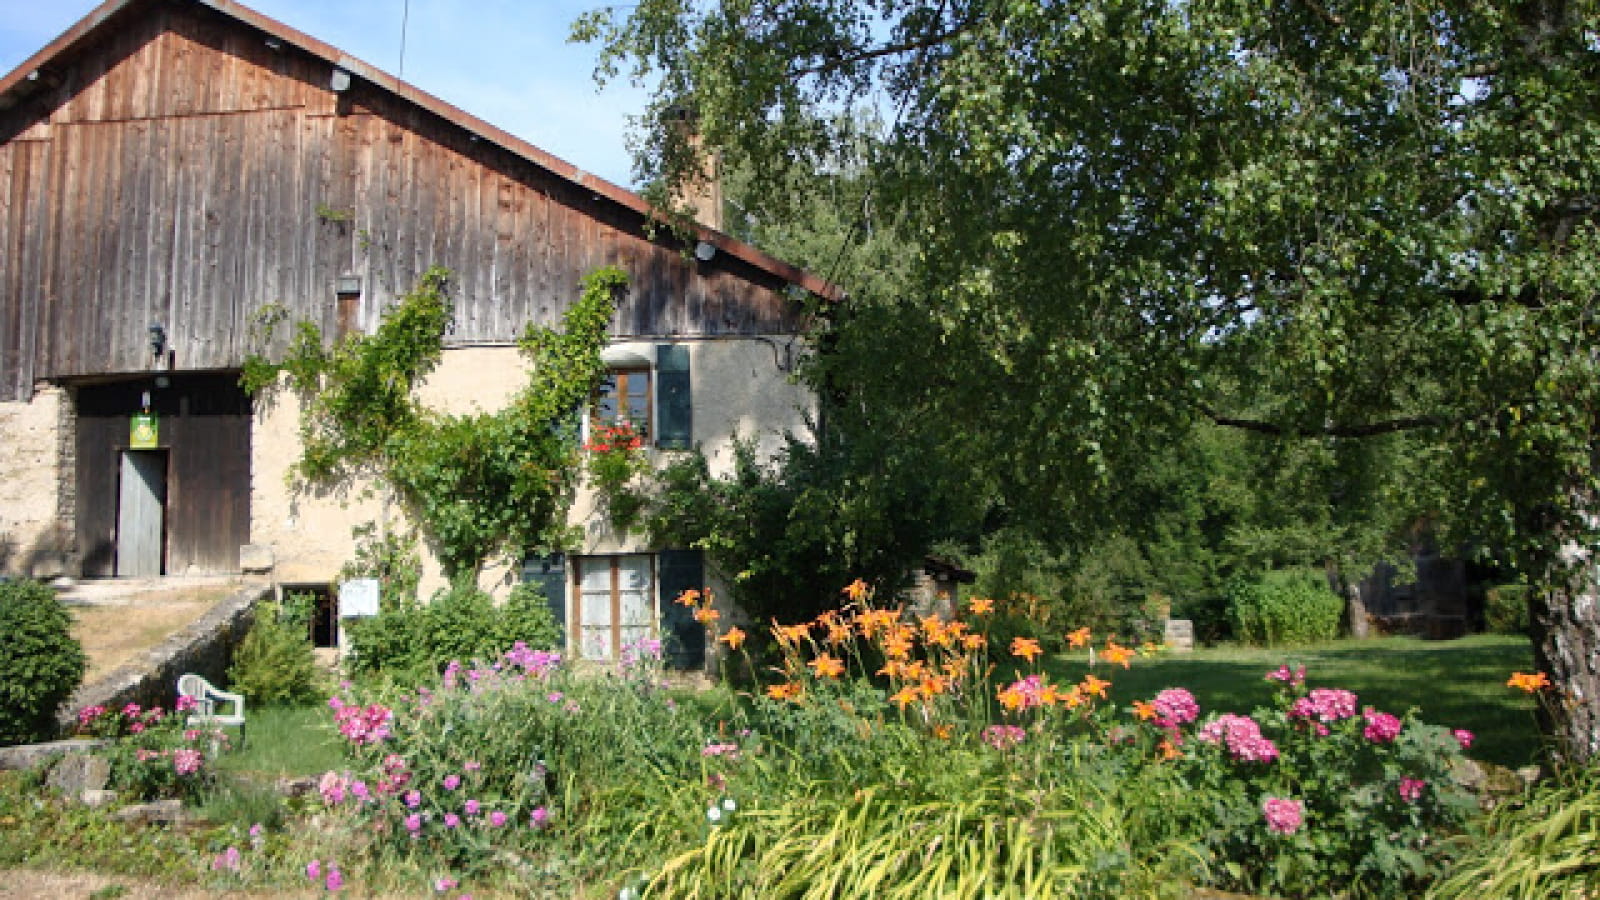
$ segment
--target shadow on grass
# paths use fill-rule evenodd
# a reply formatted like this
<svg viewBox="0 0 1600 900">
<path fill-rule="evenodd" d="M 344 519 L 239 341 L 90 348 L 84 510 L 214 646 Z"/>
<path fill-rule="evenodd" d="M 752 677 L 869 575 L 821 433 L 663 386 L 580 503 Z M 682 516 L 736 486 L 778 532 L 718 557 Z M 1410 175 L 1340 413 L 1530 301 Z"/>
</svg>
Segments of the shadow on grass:
<svg viewBox="0 0 1600 900">
<path fill-rule="evenodd" d="M 1532 700 L 1505 685 L 1511 672 L 1531 669 L 1531 649 L 1526 638 L 1480 635 L 1452 641 L 1427 641 L 1411 638 L 1383 638 L 1360 641 L 1350 640 L 1299 648 L 1259 648 L 1225 646 L 1135 660 L 1130 668 L 1096 666 L 1096 674 L 1113 682 L 1111 700 L 1124 706 L 1169 687 L 1182 686 L 1194 693 L 1204 712 L 1244 712 L 1271 704 L 1275 685 L 1263 677 L 1282 664 L 1305 665 L 1311 687 L 1342 687 L 1357 693 L 1360 704 L 1399 714 L 1415 707 L 1425 722 L 1472 731 L 1477 736 L 1469 756 L 1513 768 L 1537 762 L 1541 738 L 1534 724 Z M 1088 671 L 1087 660 L 1081 653 L 1053 659 L 1050 666 L 1056 679 L 1076 681 Z"/>
</svg>

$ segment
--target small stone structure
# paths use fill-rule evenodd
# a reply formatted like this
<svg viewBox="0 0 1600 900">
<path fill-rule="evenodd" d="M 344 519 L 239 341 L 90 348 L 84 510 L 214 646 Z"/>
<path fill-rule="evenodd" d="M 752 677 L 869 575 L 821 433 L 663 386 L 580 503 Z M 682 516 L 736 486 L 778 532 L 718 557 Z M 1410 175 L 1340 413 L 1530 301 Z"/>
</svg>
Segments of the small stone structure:
<svg viewBox="0 0 1600 900">
<path fill-rule="evenodd" d="M 1166 619 L 1164 625 L 1163 639 L 1166 646 L 1174 652 L 1191 652 L 1194 648 L 1194 629 L 1192 620 L 1186 619 Z"/>
<path fill-rule="evenodd" d="M 215 606 L 196 621 L 98 681 L 81 687 L 58 714 L 58 724 L 63 733 L 69 733 L 76 724 L 76 711 L 86 706 L 99 705 L 116 708 L 131 702 L 146 706 L 157 705 L 170 708 L 175 701 L 177 678 L 185 672 L 194 672 L 216 682 L 225 682 L 234 649 L 253 623 L 256 604 L 271 594 L 273 588 L 267 583 L 246 584 Z"/>
</svg>

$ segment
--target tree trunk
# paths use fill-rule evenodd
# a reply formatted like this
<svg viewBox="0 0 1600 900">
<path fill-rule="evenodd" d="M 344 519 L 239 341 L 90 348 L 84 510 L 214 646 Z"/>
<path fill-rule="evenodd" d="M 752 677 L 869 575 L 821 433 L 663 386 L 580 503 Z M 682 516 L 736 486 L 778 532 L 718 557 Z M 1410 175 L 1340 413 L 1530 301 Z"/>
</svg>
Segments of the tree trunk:
<svg viewBox="0 0 1600 900">
<path fill-rule="evenodd" d="M 1561 762 L 1583 763 L 1600 757 L 1600 589 L 1596 588 L 1600 570 L 1588 549 L 1569 548 L 1530 592 L 1530 619 L 1536 668 L 1549 675 L 1553 686 L 1543 694 L 1539 716 L 1545 732 L 1556 739 L 1556 751 Z"/>
<path fill-rule="evenodd" d="M 1335 563 L 1330 561 L 1326 565 L 1330 585 L 1343 596 L 1346 602 L 1346 624 L 1349 635 L 1356 639 L 1365 639 L 1370 635 L 1370 621 L 1364 599 L 1361 579 L 1351 579 L 1344 577 L 1343 569 Z"/>
</svg>

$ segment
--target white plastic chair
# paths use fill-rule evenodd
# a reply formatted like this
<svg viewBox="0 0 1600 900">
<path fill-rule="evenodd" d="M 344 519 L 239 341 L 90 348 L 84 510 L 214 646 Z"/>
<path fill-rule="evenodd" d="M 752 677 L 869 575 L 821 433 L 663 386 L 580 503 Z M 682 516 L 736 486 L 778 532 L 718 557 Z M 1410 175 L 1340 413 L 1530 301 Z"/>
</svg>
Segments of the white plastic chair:
<svg viewBox="0 0 1600 900">
<path fill-rule="evenodd" d="M 196 673 L 185 673 L 179 678 L 177 688 L 179 696 L 191 698 L 195 705 L 187 720 L 189 725 L 198 727 L 221 726 L 234 726 L 239 729 L 240 743 L 244 743 L 245 723 L 245 699 L 241 694 L 223 691 L 210 684 L 206 679 Z M 218 703 L 232 703 L 232 711 L 226 713 L 218 711 Z"/>
</svg>

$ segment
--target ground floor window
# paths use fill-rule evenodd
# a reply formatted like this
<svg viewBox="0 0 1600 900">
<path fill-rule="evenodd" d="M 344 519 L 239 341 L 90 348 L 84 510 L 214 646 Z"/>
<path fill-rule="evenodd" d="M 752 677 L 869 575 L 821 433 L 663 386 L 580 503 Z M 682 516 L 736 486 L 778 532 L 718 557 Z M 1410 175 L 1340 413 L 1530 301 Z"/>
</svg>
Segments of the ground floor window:
<svg viewBox="0 0 1600 900">
<path fill-rule="evenodd" d="M 645 554 L 579 557 L 575 559 L 575 581 L 578 588 L 573 619 L 579 624 L 578 647 L 580 659 L 596 661 L 620 659 L 623 648 L 653 637 L 656 631 L 655 598 L 652 556 Z"/>
</svg>

